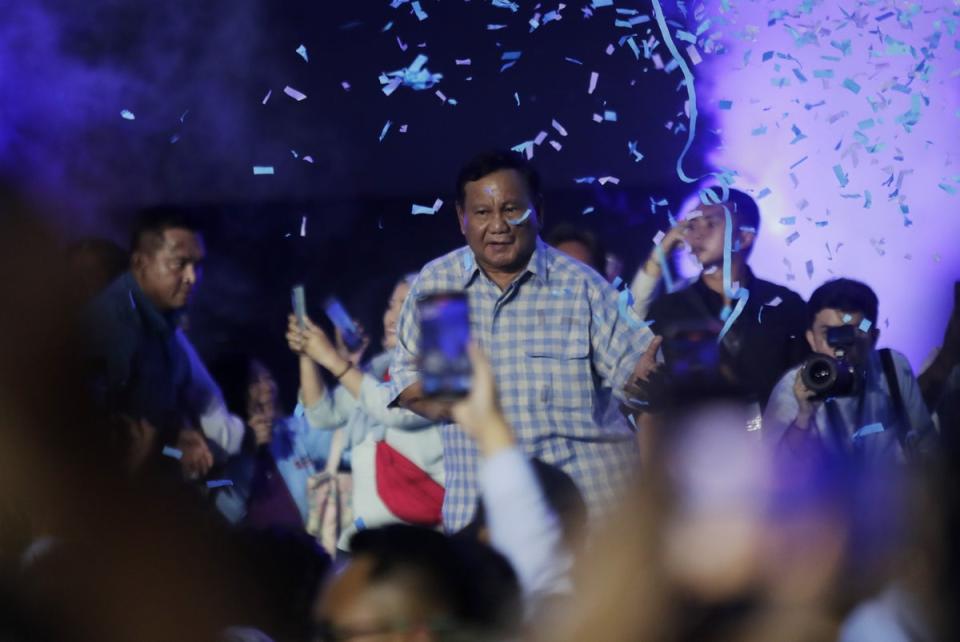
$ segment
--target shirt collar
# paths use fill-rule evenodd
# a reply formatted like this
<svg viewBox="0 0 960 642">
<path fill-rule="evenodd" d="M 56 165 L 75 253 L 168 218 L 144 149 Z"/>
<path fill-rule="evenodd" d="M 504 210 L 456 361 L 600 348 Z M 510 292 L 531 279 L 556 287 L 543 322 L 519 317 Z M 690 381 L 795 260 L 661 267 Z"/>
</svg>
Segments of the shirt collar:
<svg viewBox="0 0 960 642">
<path fill-rule="evenodd" d="M 529 260 L 525 271 L 531 274 L 545 285 L 548 281 L 549 267 L 549 247 L 537 236 L 535 247 Z M 464 247 L 461 255 L 462 267 L 462 285 L 465 290 L 480 271 L 480 269 L 473 252 L 469 247 Z"/>
</svg>

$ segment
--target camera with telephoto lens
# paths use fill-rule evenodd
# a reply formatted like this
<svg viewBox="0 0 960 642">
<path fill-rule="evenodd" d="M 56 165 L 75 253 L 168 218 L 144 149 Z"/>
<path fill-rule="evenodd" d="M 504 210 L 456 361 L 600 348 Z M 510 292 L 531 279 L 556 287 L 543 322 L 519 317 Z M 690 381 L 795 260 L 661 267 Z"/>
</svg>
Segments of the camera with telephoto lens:
<svg viewBox="0 0 960 642">
<path fill-rule="evenodd" d="M 835 357 L 821 354 L 814 354 L 805 361 L 801 370 L 802 381 L 809 390 L 815 393 L 814 399 L 822 400 L 832 397 L 850 397 L 858 394 L 862 377 L 861 369 L 851 357 L 857 348 L 857 328 L 852 325 L 827 328 L 826 340 L 829 346 L 835 350 Z"/>
</svg>

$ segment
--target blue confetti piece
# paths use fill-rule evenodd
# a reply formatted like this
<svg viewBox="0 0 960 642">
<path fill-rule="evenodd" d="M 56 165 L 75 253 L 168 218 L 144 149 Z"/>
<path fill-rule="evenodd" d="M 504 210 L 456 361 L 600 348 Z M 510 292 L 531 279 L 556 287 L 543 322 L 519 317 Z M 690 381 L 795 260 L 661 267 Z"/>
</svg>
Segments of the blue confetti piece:
<svg viewBox="0 0 960 642">
<path fill-rule="evenodd" d="M 296 53 L 299 55 L 307 62 L 309 61 L 307 49 L 302 43 L 296 50 Z"/>
<path fill-rule="evenodd" d="M 565 57 L 565 60 L 572 63 L 579 65 L 583 65 L 583 62 L 577 59 L 569 57 Z"/>
<path fill-rule="evenodd" d="M 253 166 L 252 170 L 254 175 L 274 175 L 274 166 Z"/>
<path fill-rule="evenodd" d="M 761 200 L 766 197 L 770 195 L 772 192 L 770 188 L 763 188 L 757 195 L 756 200 Z"/>
<path fill-rule="evenodd" d="M 863 318 L 858 327 L 861 332 L 866 333 L 872 328 L 872 323 L 869 319 Z"/>
<path fill-rule="evenodd" d="M 424 206 L 417 204 L 413 204 L 411 210 L 411 215 L 432 215 L 436 213 L 435 209 L 432 207 Z"/>
<path fill-rule="evenodd" d="M 419 21 L 423 21 L 427 19 L 428 15 L 422 8 L 418 0 L 414 0 L 411 4 L 414 13 Z"/>
<path fill-rule="evenodd" d="M 836 177 L 841 186 L 842 187 L 846 187 L 849 182 L 848 176 L 845 173 L 841 165 L 838 164 L 833 167 L 833 170 Z"/>
<path fill-rule="evenodd" d="M 518 92 L 515 92 L 514 95 L 517 107 L 521 106 L 520 105 L 520 98 Z"/>
<path fill-rule="evenodd" d="M 515 13 L 519 10 L 519 6 L 517 3 L 506 0 L 492 0 L 492 5 L 495 7 L 508 9 Z"/>
<path fill-rule="evenodd" d="M 729 110 L 732 108 L 733 100 L 720 100 L 718 104 L 719 109 L 724 110 Z"/>
<path fill-rule="evenodd" d="M 532 212 L 532 208 L 528 208 L 520 217 L 513 219 L 507 219 L 507 221 L 510 225 L 517 226 L 522 224 L 529 219 Z"/>
<path fill-rule="evenodd" d="M 387 120 L 381 131 L 379 137 L 379 141 L 382 142 L 387 134 L 392 124 L 393 121 Z"/>
<path fill-rule="evenodd" d="M 169 446 L 164 446 L 162 450 L 162 455 L 168 457 L 179 460 L 182 459 L 183 452 L 176 448 Z"/>
<path fill-rule="evenodd" d="M 794 225 L 796 221 L 796 217 L 792 216 L 790 217 L 785 217 L 781 218 L 779 222 L 780 222 L 781 225 Z"/>
<path fill-rule="evenodd" d="M 224 479 L 220 480 L 210 480 L 206 482 L 206 487 L 209 489 L 213 489 L 223 487 L 233 486 L 233 482 L 228 479 Z"/>
<path fill-rule="evenodd" d="M 789 246 L 790 245 L 794 242 L 799 239 L 800 235 L 799 231 L 794 231 L 788 236 L 786 240 L 786 244 Z"/>
<path fill-rule="evenodd" d="M 610 121 L 615 122 L 617 121 L 617 114 L 615 111 L 605 110 L 602 118 L 606 121 Z"/>
<path fill-rule="evenodd" d="M 854 432 L 851 439 L 857 440 L 870 435 L 883 432 L 884 428 L 882 423 L 872 423 L 861 428 Z"/>
<path fill-rule="evenodd" d="M 123 119 L 130 120 L 135 120 L 135 116 L 133 112 L 129 110 L 125 109 L 123 110 L 122 110 L 120 114 Z"/>
<path fill-rule="evenodd" d="M 627 324 L 630 328 L 637 329 L 641 329 L 649 326 L 650 322 L 640 320 L 633 307 L 634 302 L 631 291 L 627 288 L 619 292 L 618 299 L 618 311 L 620 316 Z"/>
<path fill-rule="evenodd" d="M 638 145 L 637 141 L 628 141 L 628 153 L 634 157 L 634 162 L 639 162 L 645 157 L 642 153 L 638 151 L 637 146 Z"/>
<path fill-rule="evenodd" d="M 592 206 L 588 206 L 582 210 L 582 215 L 586 215 L 594 212 L 595 208 Z"/>
<path fill-rule="evenodd" d="M 851 79 L 847 77 L 843 82 L 843 86 L 855 94 L 859 93 L 861 89 L 860 85 Z"/>
</svg>

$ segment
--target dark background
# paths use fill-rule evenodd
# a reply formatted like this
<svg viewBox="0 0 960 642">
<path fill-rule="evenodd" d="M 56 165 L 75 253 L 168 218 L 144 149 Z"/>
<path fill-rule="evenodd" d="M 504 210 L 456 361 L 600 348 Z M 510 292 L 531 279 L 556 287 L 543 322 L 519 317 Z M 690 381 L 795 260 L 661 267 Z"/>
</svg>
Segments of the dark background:
<svg viewBox="0 0 960 642">
<path fill-rule="evenodd" d="M 291 283 L 303 281 L 314 317 L 325 295 L 336 292 L 379 343 L 383 305 L 396 278 L 461 243 L 452 205 L 456 169 L 473 153 L 494 147 L 512 147 L 545 132 L 564 147 L 537 146 L 533 160 L 545 179 L 547 228 L 564 219 L 596 230 L 607 248 L 623 257 L 628 281 L 656 231 L 667 226 L 666 207 L 651 213 L 650 198 L 668 198 L 673 208 L 689 190 L 676 176 L 675 163 L 686 138 L 680 71 L 658 71 L 650 60 L 637 59 L 622 38 L 632 34 L 638 46 L 658 33 L 653 21 L 626 30 L 613 21 L 631 17 L 608 7 L 590 11 L 588 1 L 567 2 L 561 19 L 530 31 L 530 17 L 557 9 L 559 3 L 520 2 L 516 13 L 485 2 L 421 1 L 429 17 L 419 22 L 408 3 L 392 8 L 386 0 L 348 2 L 224 0 L 150 2 L 123 0 L 1 2 L 5 18 L 0 27 L 0 69 L 6 90 L 0 105 L 0 171 L 46 202 L 48 216 L 68 240 L 98 235 L 125 242 L 132 216 L 141 206 L 175 204 L 203 214 L 210 261 L 191 310 L 191 336 L 209 360 L 226 351 L 249 349 L 267 358 L 288 385 L 296 372 L 284 349 L 283 332 Z M 385 97 L 377 76 L 410 65 L 419 52 L 428 55 L 427 69 L 444 77 L 436 87 L 421 92 L 404 86 Z M 698 159 L 714 138 L 702 120 L 697 142 L 684 167 L 691 176 L 703 172 Z M 445 203 L 435 216 L 411 216 L 411 204 L 431 205 L 439 196 Z M 622 2 L 616 8 L 652 15 L 649 2 Z M 576 183 L 575 178 L 616 176 L 620 184 Z M 516 65 L 501 72 L 504 51 L 522 51 Z M 592 114 L 615 110 L 617 122 L 593 123 Z M 282 93 L 288 84 L 309 96 L 299 103 Z M 275 176 L 253 176 L 253 165 L 273 165 Z M 631 140 L 646 157 L 637 163 L 627 150 Z M 592 71 L 600 73 L 595 93 L 586 93 Z M 563 138 L 550 125 L 554 118 L 570 132 Z M 308 49 L 309 62 L 294 52 L 301 43 Z M 387 119 L 393 123 L 382 142 L 377 140 Z M 302 216 L 307 216 L 306 238 L 299 237 Z M 135 113 L 135 121 L 119 117 L 123 108 Z M 459 103 L 443 104 L 435 89 Z M 668 62 L 669 54 L 659 45 L 655 50 Z"/>
</svg>

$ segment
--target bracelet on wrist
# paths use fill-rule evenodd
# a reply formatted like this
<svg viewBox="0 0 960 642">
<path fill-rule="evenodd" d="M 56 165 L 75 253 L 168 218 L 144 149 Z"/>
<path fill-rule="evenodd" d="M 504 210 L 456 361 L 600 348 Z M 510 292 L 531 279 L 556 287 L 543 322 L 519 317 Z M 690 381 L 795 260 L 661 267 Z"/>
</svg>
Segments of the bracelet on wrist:
<svg viewBox="0 0 960 642">
<path fill-rule="evenodd" d="M 344 376 L 354 367 L 352 362 L 347 361 L 347 365 L 344 369 L 339 375 L 335 375 L 335 379 L 339 381 Z"/>
</svg>

